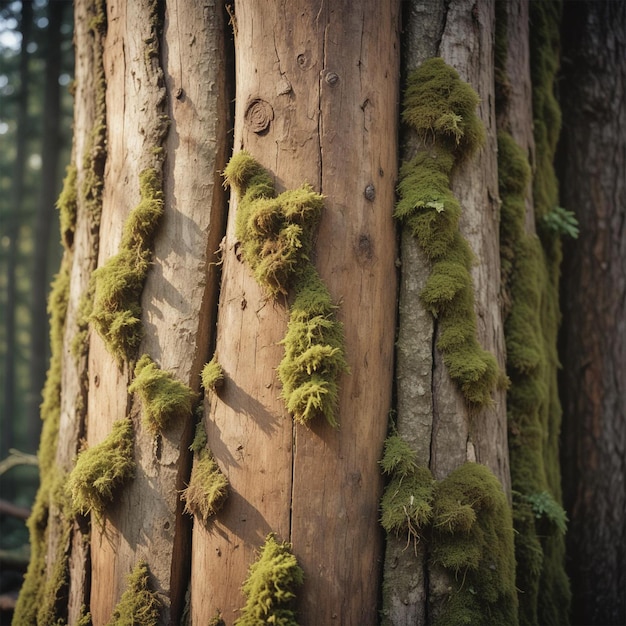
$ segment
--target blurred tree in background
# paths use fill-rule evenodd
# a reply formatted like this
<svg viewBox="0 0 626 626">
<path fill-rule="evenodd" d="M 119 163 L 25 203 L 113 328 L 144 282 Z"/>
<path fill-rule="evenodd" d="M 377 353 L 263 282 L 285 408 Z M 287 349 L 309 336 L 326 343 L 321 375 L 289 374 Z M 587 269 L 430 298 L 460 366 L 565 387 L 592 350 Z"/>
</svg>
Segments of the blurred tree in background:
<svg viewBox="0 0 626 626">
<path fill-rule="evenodd" d="M 13 448 L 32 455 L 37 448 L 41 426 L 39 407 L 49 356 L 48 324 L 46 302 L 50 284 L 60 258 L 58 219 L 55 203 L 71 148 L 73 52 L 72 44 L 73 12 L 71 0 L 0 1 L 0 564 L 0 594 L 10 587 L 13 577 L 6 563 L 14 562 L 19 569 L 21 558 L 8 554 L 27 543 L 27 532 L 17 510 L 7 514 L 8 500 L 21 507 L 29 507 L 37 486 L 37 472 L 25 457 L 10 455 Z M 15 576 L 22 582 L 19 570 Z"/>
</svg>

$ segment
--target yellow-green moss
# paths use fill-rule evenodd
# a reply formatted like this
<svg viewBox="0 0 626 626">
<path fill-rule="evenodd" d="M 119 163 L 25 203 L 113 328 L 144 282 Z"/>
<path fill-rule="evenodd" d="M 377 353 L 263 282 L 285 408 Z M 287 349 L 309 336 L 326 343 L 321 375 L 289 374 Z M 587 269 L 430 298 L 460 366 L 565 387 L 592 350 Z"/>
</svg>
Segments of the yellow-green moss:
<svg viewBox="0 0 626 626">
<path fill-rule="evenodd" d="M 498 480 L 489 469 L 482 465 L 468 462 L 434 485 L 430 559 L 454 574 L 455 585 L 436 620 L 437 626 L 456 626 L 460 624 L 480 624 L 517 625 L 517 595 L 515 585 L 515 563 L 513 529 L 511 511 L 506 497 Z"/>
<path fill-rule="evenodd" d="M 77 622 L 76 621 L 76 626 L 92 626 L 92 621 L 91 614 L 84 605 L 81 609 L 81 616 Z"/>
<path fill-rule="evenodd" d="M 434 480 L 428 468 L 417 465 L 417 455 L 399 434 L 389 436 L 385 442 L 383 458 L 380 462 L 383 472 L 390 477 L 381 500 L 381 524 L 387 533 L 406 534 L 408 541 L 417 540 L 431 522 L 433 511 L 433 494 Z"/>
<path fill-rule="evenodd" d="M 56 205 L 59 211 L 60 228 L 62 240 L 67 249 L 72 248 L 76 223 L 77 211 L 77 166 L 73 163 L 67 167 L 62 190 L 57 201 Z"/>
<path fill-rule="evenodd" d="M 273 624 L 283 626 L 296 626 L 295 612 L 290 606 L 296 596 L 295 589 L 303 583 L 304 577 L 303 572 L 291 550 L 291 545 L 285 542 L 278 543 L 271 533 L 261 549 L 258 559 L 250 567 L 248 577 L 244 583 L 242 590 L 247 598 L 247 602 L 235 624 L 237 626 L 257 626 L 261 624 Z"/>
<path fill-rule="evenodd" d="M 100 443 L 79 453 L 75 465 L 68 478 L 67 489 L 71 496 L 73 509 L 76 513 L 87 514 L 92 511 L 97 519 L 101 518 L 107 505 L 112 502 L 115 492 L 134 476 L 135 469 L 134 452 L 134 431 L 132 421 L 126 418 L 115 422 L 109 435 Z"/>
<path fill-rule="evenodd" d="M 141 202 L 130 213 L 125 223 L 119 252 L 93 273 L 94 285 L 94 301 L 90 320 L 103 339 L 110 353 L 120 362 L 133 359 L 143 335 L 140 298 L 152 257 L 152 242 L 163 212 L 163 195 L 161 187 L 161 175 L 155 168 L 149 168 L 139 173 Z"/>
<path fill-rule="evenodd" d="M 40 413 L 43 423 L 38 454 L 40 478 L 40 486 L 28 521 L 31 555 L 29 565 L 16 607 L 13 623 L 17 626 L 31 626 L 38 623 L 37 616 L 41 607 L 56 606 L 56 596 L 63 584 L 65 570 L 62 563 L 47 564 L 47 551 L 46 541 L 49 512 L 52 504 L 58 500 L 59 473 L 55 460 L 60 418 L 61 381 L 65 322 L 69 298 L 69 258 L 66 253 L 62 260 L 60 270 L 53 283 L 48 303 L 48 312 L 50 316 L 50 336 L 51 358 L 43 393 L 43 400 Z M 46 583 L 47 565 L 55 568 L 54 576 Z M 50 600 L 50 594 L 55 596 Z"/>
<path fill-rule="evenodd" d="M 206 524 L 211 516 L 220 510 L 228 494 L 228 480 L 220 469 L 207 446 L 207 437 L 203 424 L 198 423 L 194 440 L 190 448 L 194 453 L 194 459 L 191 476 L 188 487 L 182 492 L 181 497 L 185 502 L 185 512 L 194 515 L 199 518 Z"/>
<path fill-rule="evenodd" d="M 278 368 L 278 374 L 282 384 L 282 395 L 288 410 L 299 423 L 307 424 L 317 415 L 323 415 L 331 426 L 338 426 L 335 414 L 338 396 L 338 377 L 348 369 L 345 358 L 343 326 L 336 320 L 335 309 L 328 291 L 311 261 L 314 231 L 318 224 L 323 206 L 323 197 L 306 185 L 298 189 L 286 191 L 276 197 L 272 178 L 247 152 L 243 151 L 232 157 L 224 173 L 226 183 L 235 189 L 240 198 L 236 220 L 236 234 L 241 244 L 243 258 L 250 266 L 257 280 L 272 297 L 294 293 L 286 337 L 282 342 L 285 347 L 285 355 Z"/>
<path fill-rule="evenodd" d="M 398 190 L 400 198 L 394 215 L 414 235 L 425 254 L 432 262 L 432 272 L 421 294 L 422 302 L 438 321 L 439 332 L 438 347 L 452 379 L 457 383 L 470 405 L 483 406 L 491 403 L 491 394 L 503 377 L 494 356 L 480 347 L 476 335 L 476 316 L 474 308 L 474 291 L 470 273 L 473 257 L 470 247 L 459 232 L 460 205 L 450 188 L 450 177 L 457 162 L 470 156 L 481 144 L 484 138 L 484 129 L 475 111 L 479 98 L 470 85 L 461 81 L 456 71 L 438 57 L 426 61 L 409 76 L 404 102 L 403 120 L 416 131 L 423 145 L 422 150 L 411 160 L 401 166 Z"/>
<path fill-rule="evenodd" d="M 142 403 L 143 423 L 154 435 L 163 432 L 173 420 L 182 420 L 191 416 L 196 395 L 191 388 L 175 378 L 173 374 L 162 370 L 152 360 L 149 355 L 145 354 L 137 362 L 134 373 L 135 378 L 128 388 L 129 393 L 138 393 Z"/>
<path fill-rule="evenodd" d="M 127 587 L 113 613 L 112 617 L 106 626 L 159 626 L 161 613 L 161 603 L 155 591 L 150 589 L 149 572 L 148 565 L 141 560 L 129 575 L 127 579 Z"/>
<path fill-rule="evenodd" d="M 215 391 L 223 385 L 224 377 L 223 369 L 217 359 L 216 354 L 203 368 L 201 377 L 203 388 L 207 391 Z"/>
</svg>

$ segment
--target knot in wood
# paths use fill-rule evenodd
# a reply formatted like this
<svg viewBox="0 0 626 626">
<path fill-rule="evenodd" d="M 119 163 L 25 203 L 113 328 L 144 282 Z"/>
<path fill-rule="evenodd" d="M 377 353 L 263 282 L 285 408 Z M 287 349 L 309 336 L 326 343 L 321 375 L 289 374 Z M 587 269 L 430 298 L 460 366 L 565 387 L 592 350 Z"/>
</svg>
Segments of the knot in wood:
<svg viewBox="0 0 626 626">
<path fill-rule="evenodd" d="M 374 185 L 370 183 L 366 187 L 364 191 L 364 195 L 367 200 L 371 202 L 375 199 L 375 189 Z"/>
<path fill-rule="evenodd" d="M 335 86 L 338 82 L 339 80 L 339 76 L 334 72 L 328 72 L 325 77 L 325 81 L 331 86 Z"/>
<path fill-rule="evenodd" d="M 259 98 L 255 98 L 249 102 L 245 114 L 245 121 L 249 128 L 257 134 L 265 133 L 269 128 L 270 124 L 274 117 L 274 112 L 272 106 L 267 102 Z"/>
</svg>

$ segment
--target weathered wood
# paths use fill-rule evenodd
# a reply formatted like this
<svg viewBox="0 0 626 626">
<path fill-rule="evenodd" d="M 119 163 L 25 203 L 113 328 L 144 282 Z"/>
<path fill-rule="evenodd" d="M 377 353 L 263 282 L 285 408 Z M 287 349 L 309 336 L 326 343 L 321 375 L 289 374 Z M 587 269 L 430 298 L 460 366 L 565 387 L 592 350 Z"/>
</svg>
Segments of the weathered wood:
<svg viewBox="0 0 626 626">
<path fill-rule="evenodd" d="M 288 13 L 277 3 L 260 6 L 245 4 L 237 7 L 236 26 L 237 85 L 235 150 L 246 149 L 274 175 L 278 192 L 309 182 L 326 197 L 316 248 L 315 264 L 339 306 L 338 317 L 345 324 L 347 357 L 351 372 L 340 379 L 339 430 L 317 421 L 309 428 L 294 426 L 279 397 L 280 387 L 274 371 L 283 356 L 279 342 L 286 331 L 286 302 L 268 300 L 238 258 L 233 229 L 236 204 L 231 202 L 218 325 L 217 355 L 226 373 L 226 384 L 208 407 L 207 429 L 210 446 L 231 483 L 231 497 L 208 529 L 194 529 L 194 557 L 192 602 L 194 623 L 204 623 L 220 610 L 229 625 L 246 600 L 237 592 L 266 534 L 271 531 L 292 544 L 306 580 L 297 597 L 298 619 L 302 624 L 376 624 L 381 548 L 377 509 L 382 485 L 378 464 L 390 406 L 395 299 L 395 237 L 392 216 L 396 170 L 397 83 L 399 72 L 398 43 L 398 6 L 371 2 L 320 8 L 303 1 L 289 5 Z M 244 122 L 247 105 L 256 97 L 270 104 L 274 117 L 264 134 L 257 134 Z"/>
<path fill-rule="evenodd" d="M 224 166 L 228 113 L 227 95 L 223 88 L 224 64 L 214 53 L 222 50 L 219 9 L 190 5 L 166 12 L 164 26 L 167 43 L 156 58 L 147 49 L 154 44 L 154 24 L 149 1 L 108 5 L 108 31 L 105 49 L 109 149 L 104 196 L 99 266 L 117 252 L 123 222 L 139 200 L 139 172 L 153 164 L 154 148 L 158 147 L 160 115 L 167 112 L 172 123 L 165 146 L 167 156 L 163 174 L 166 209 L 155 241 L 153 262 L 142 296 L 142 320 L 146 334 L 138 353 L 148 353 L 161 367 L 198 391 L 200 368 L 208 357 L 215 289 L 214 255 L 223 234 L 223 194 L 218 173 Z M 95 332 L 91 339 L 88 442 L 91 446 L 103 440 L 116 420 L 130 415 L 135 425 L 136 476 L 107 513 L 103 529 L 92 533 L 92 581 L 91 609 L 94 625 L 107 622 L 125 587 L 125 577 L 141 558 L 148 563 L 152 583 L 163 603 L 162 623 L 178 624 L 183 609 L 189 558 L 189 519 L 183 516 L 179 496 L 190 471 L 189 444 L 193 435 L 193 419 L 171 425 L 162 436 L 152 436 L 141 423 L 141 403 L 128 396 L 127 387 L 133 375 L 127 364 L 120 369 Z"/>
</svg>

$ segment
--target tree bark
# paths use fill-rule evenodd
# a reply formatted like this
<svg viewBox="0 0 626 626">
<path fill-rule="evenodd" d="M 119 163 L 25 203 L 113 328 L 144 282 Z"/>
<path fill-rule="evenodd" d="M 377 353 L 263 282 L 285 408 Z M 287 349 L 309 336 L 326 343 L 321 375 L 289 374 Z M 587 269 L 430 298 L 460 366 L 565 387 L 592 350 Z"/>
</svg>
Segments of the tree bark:
<svg viewBox="0 0 626 626">
<path fill-rule="evenodd" d="M 626 360 L 626 283 L 625 228 L 626 187 L 624 176 L 626 165 L 626 9 L 622 2 L 565 3 L 564 22 L 562 100 L 565 129 L 562 138 L 562 198 L 565 208 L 575 212 L 580 226 L 579 238 L 565 248 L 563 278 L 562 382 L 564 410 L 564 499 L 571 519 L 568 536 L 569 567 L 573 592 L 572 616 L 575 624 L 620 624 L 626 622 L 626 492 L 624 486 L 626 447 L 625 411 L 626 379 L 623 371 Z"/>
<path fill-rule="evenodd" d="M 228 123 L 228 93 L 225 88 L 221 7 L 190 4 L 165 11 L 162 37 L 167 42 L 156 56 L 147 47 L 162 44 L 151 1 L 107 5 L 108 30 L 103 54 L 106 79 L 108 146 L 100 237 L 99 266 L 116 252 L 124 220 L 139 200 L 139 173 L 153 162 L 162 115 L 168 114 L 171 124 L 165 147 L 167 154 L 163 175 L 166 210 L 155 244 L 153 264 L 142 296 L 142 322 L 146 333 L 138 354 L 148 353 L 159 365 L 198 392 L 200 368 L 208 359 L 215 291 L 215 253 L 223 233 L 222 187 L 219 175 L 225 164 Z M 92 572 L 91 609 L 94 624 L 107 623 L 126 585 L 125 577 L 141 558 L 147 562 L 153 585 L 163 602 L 162 623 L 178 624 L 183 612 L 189 562 L 189 518 L 183 515 L 179 494 L 189 476 L 191 458 L 188 448 L 193 436 L 194 422 L 176 423 L 156 438 L 140 424 L 141 405 L 126 392 L 133 372 L 126 362 L 121 369 L 98 335 L 92 332 L 89 359 L 88 442 L 91 447 L 104 439 L 115 421 L 130 415 L 135 425 L 136 476 L 107 515 L 102 529 L 94 529 L 91 545 Z"/>
<path fill-rule="evenodd" d="M 481 101 L 478 113 L 487 130 L 485 146 L 465 164 L 454 170 L 452 188 L 463 209 L 460 229 L 478 259 L 471 273 L 474 284 L 479 343 L 497 357 L 500 367 L 504 367 L 504 343 L 500 307 L 493 304 L 499 301 L 500 267 L 499 259 L 497 170 L 495 158 L 495 111 L 494 107 L 492 41 L 494 34 L 494 3 L 453 2 L 430 1 L 407 3 L 404 45 L 405 74 L 415 69 L 430 57 L 440 56 L 459 72 L 461 79 L 470 83 L 479 94 Z M 510 492 L 506 423 L 505 392 L 499 388 L 495 393 L 493 406 L 471 414 L 458 388 L 450 378 L 436 345 L 437 324 L 421 303 L 420 294 L 430 273 L 430 264 L 411 235 L 403 232 L 401 242 L 401 267 L 397 353 L 397 426 L 399 434 L 416 450 L 418 463 L 431 469 L 433 476 L 440 480 L 468 460 L 486 464 L 500 480 L 506 492 Z M 390 624 L 431 623 L 448 591 L 449 581 L 447 573 L 427 565 L 424 542 L 407 549 L 407 538 L 389 536 L 385 561 L 385 621 Z M 403 160 L 408 161 L 420 147 L 418 138 L 404 130 Z"/>
<path fill-rule="evenodd" d="M 391 400 L 395 288 L 395 237 L 392 216 L 396 170 L 395 128 L 398 69 L 398 5 L 373 2 L 315 6 L 305 1 L 287 5 L 243 3 L 236 6 L 236 79 L 235 151 L 246 149 L 274 176 L 278 192 L 309 183 L 326 198 L 317 240 L 315 264 L 338 307 L 337 316 L 344 324 L 349 373 L 340 379 L 339 429 L 317 421 L 309 428 L 294 424 L 284 407 L 275 370 L 283 354 L 279 343 L 286 332 L 286 302 L 269 300 L 238 258 L 234 230 L 236 203 L 232 202 L 226 239 L 216 353 L 227 377 L 223 390 L 206 405 L 206 426 L 212 451 L 230 481 L 232 493 L 210 528 L 194 527 L 194 563 L 192 575 L 192 620 L 204 624 L 219 610 L 229 625 L 246 600 L 237 593 L 259 548 L 269 531 L 290 542 L 306 579 L 297 599 L 298 621 L 304 624 L 376 624 L 382 538 L 377 523 L 382 483 L 378 466 Z M 267 130 L 257 134 L 246 122 L 246 108 L 257 98 L 273 109 L 273 117 Z"/>
</svg>

